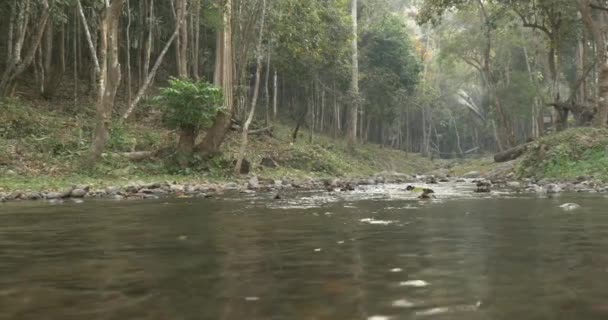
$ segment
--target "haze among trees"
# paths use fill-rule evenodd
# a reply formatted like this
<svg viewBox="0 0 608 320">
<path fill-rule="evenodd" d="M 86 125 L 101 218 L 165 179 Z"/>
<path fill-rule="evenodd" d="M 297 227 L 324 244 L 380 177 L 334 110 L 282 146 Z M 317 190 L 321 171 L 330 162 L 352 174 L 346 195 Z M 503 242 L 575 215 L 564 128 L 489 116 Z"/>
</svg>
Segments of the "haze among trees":
<svg viewBox="0 0 608 320">
<path fill-rule="evenodd" d="M 188 166 L 188 158 L 196 155 L 204 158 L 219 153 L 230 128 L 240 130 L 242 142 L 236 165 L 239 169 L 251 131 L 270 132 L 277 121 L 292 126 L 294 142 L 307 131 L 309 140 L 317 133 L 344 138 L 355 149 L 359 143 L 373 143 L 430 156 L 457 157 L 467 154 L 504 150 L 540 136 L 574 126 L 605 127 L 608 123 L 608 65 L 606 47 L 608 1 L 588 0 L 166 0 L 7 0 L 0 2 L 0 96 L 46 100 L 50 103 L 72 104 L 75 114 L 94 106 L 96 116 L 87 161 L 94 164 L 105 152 L 112 127 L 123 122 L 137 123 L 159 110 L 165 114 L 165 124 L 180 133 L 175 145 L 182 166 Z"/>
</svg>

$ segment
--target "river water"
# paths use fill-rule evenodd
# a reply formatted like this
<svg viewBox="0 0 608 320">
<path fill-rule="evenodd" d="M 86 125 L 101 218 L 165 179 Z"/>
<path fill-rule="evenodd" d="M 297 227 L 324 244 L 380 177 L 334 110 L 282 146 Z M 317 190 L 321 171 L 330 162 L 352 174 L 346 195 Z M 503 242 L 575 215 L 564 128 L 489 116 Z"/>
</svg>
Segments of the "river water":
<svg viewBox="0 0 608 320">
<path fill-rule="evenodd" d="M 402 190 L 403 186 L 370 187 L 346 194 L 311 193 L 283 194 L 283 200 L 272 200 L 273 194 L 221 196 L 215 199 L 183 199 L 134 202 L 90 201 L 57 205 L 30 203 L 0 205 L 0 319 L 302 319 L 446 319 L 465 320 L 488 319 L 608 319 L 608 198 L 600 196 L 567 195 L 549 198 L 500 194 L 477 196 L 470 189 L 436 188 L 438 199 L 422 203 Z M 583 208 L 566 212 L 558 206 L 575 201 Z"/>
</svg>

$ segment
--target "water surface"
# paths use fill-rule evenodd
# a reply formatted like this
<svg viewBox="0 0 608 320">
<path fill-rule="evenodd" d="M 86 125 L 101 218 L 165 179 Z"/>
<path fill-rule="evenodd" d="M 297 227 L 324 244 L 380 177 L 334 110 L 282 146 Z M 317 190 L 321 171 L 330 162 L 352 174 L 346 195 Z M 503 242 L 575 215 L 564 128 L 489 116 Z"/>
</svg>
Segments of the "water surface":
<svg viewBox="0 0 608 320">
<path fill-rule="evenodd" d="M 283 200 L 271 200 L 272 194 L 256 196 L 233 195 L 215 199 L 187 199 L 134 202 L 91 201 L 58 205 L 36 203 L 0 205 L 0 319 L 326 319 L 451 319 L 460 320 L 497 319 L 608 319 L 608 199 L 601 196 L 572 195 L 553 198 L 499 195 L 474 196 L 469 189 L 437 188 L 438 200 L 422 203 L 396 186 L 373 187 L 346 194 L 285 194 Z M 583 205 L 581 210 L 566 212 L 557 206 L 571 201 Z"/>
</svg>

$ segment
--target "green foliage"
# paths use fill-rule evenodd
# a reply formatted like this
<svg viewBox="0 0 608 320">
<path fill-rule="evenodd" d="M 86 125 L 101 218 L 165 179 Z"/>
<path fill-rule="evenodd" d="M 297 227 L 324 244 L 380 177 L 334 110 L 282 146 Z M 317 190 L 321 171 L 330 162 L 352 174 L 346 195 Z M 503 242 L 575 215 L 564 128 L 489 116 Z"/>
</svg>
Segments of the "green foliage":
<svg viewBox="0 0 608 320">
<path fill-rule="evenodd" d="M 162 107 L 164 112 L 163 121 L 166 126 L 173 129 L 180 128 L 193 128 L 198 129 L 210 127 L 218 113 L 224 110 L 222 103 L 223 99 L 222 93 L 220 89 L 206 82 L 201 81 L 195 82 L 188 80 L 172 78 L 169 82 L 169 86 L 161 89 L 160 94 L 155 99 Z"/>
<path fill-rule="evenodd" d="M 592 176 L 608 181 L 608 130 L 604 129 L 582 128 L 580 129 L 571 129 L 564 132 L 546 137 L 540 140 L 532 149 L 522 163 L 519 170 L 521 175 L 542 178 L 572 179 L 582 176 Z"/>
<path fill-rule="evenodd" d="M 394 119 L 396 112 L 395 108 L 404 107 L 402 99 L 412 93 L 419 81 L 422 68 L 419 60 L 416 56 L 407 31 L 403 21 L 398 16 L 389 16 L 372 26 L 362 34 L 361 46 L 362 58 L 362 68 L 360 85 L 362 93 L 366 100 L 366 112 L 388 119 Z"/>
</svg>

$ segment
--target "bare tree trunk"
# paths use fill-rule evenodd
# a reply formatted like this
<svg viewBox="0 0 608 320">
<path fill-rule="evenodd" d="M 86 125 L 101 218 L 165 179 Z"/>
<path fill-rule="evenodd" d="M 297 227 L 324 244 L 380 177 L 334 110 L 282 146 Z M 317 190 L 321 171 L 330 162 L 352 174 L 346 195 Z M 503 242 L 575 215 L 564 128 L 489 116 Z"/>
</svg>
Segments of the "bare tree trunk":
<svg viewBox="0 0 608 320">
<path fill-rule="evenodd" d="M 188 27 L 187 18 L 179 19 L 179 17 L 186 17 L 188 8 L 188 0 L 176 0 L 176 11 L 177 13 L 176 22 L 179 26 L 179 34 L 176 48 L 176 52 L 178 71 L 178 76 L 181 78 L 188 78 Z"/>
<path fill-rule="evenodd" d="M 200 23 L 201 5 L 200 0 L 195 0 L 194 16 L 191 20 L 194 25 L 193 28 L 193 47 L 191 50 L 193 54 L 191 61 L 192 69 L 192 75 L 196 80 L 200 79 Z"/>
<path fill-rule="evenodd" d="M 266 116 L 265 118 L 266 126 L 269 126 L 271 121 L 270 116 L 270 102 L 269 85 L 270 77 L 271 49 L 271 45 L 269 40 L 267 51 L 266 71 L 265 80 L 265 106 Z"/>
<path fill-rule="evenodd" d="M 346 140 L 349 145 L 353 145 L 356 143 L 357 133 L 357 119 L 359 107 L 359 87 L 358 83 L 359 79 L 358 60 L 358 24 L 357 20 L 358 14 L 358 0 L 351 0 L 352 31 L 352 64 L 351 93 L 351 104 L 348 109 L 349 111 L 346 126 Z"/>
<path fill-rule="evenodd" d="M 190 158 L 192 155 L 196 140 L 197 136 L 197 131 L 195 127 L 188 126 L 180 129 L 179 140 L 177 148 L 177 159 L 179 164 L 181 168 L 185 168 L 188 166 Z"/>
<path fill-rule="evenodd" d="M 231 123 L 231 119 L 233 112 L 233 90 L 234 68 L 232 50 L 232 30 L 231 26 L 232 20 L 232 5 L 231 0 L 227 0 L 223 9 L 223 30 L 217 34 L 217 41 L 216 64 L 214 79 L 214 83 L 223 89 L 224 99 L 224 111 L 218 114 L 213 125 L 208 131 L 203 141 L 196 147 L 203 157 L 218 153 L 228 131 Z"/>
<path fill-rule="evenodd" d="M 73 101 L 75 106 L 78 102 L 79 89 L 78 72 L 78 33 L 79 35 L 78 9 L 76 9 L 74 13 L 73 26 L 73 60 L 73 73 L 74 91 L 73 95 L 74 101 Z"/>
<path fill-rule="evenodd" d="M 46 24 L 49 19 L 51 7 L 54 3 L 53 0 L 49 3 L 49 0 L 41 0 L 43 9 L 41 14 L 36 23 L 31 36 L 31 45 L 26 55 L 22 58 L 21 53 L 24 43 L 27 30 L 27 20 L 29 19 L 30 11 L 29 0 L 25 0 L 18 17 L 18 35 L 12 54 L 12 61 L 8 63 L 0 79 L 0 95 L 9 95 L 16 78 L 21 75 L 32 62 L 39 47 L 46 28 Z"/>
<path fill-rule="evenodd" d="M 277 104 L 278 94 L 278 75 L 276 70 L 276 68 L 274 72 L 273 87 L 273 107 L 272 120 L 274 124 L 276 122 L 278 103 Z"/>
<path fill-rule="evenodd" d="M 9 21 L 8 37 L 7 46 L 7 55 L 6 57 L 7 65 L 12 61 L 13 57 L 14 38 L 15 20 L 17 6 L 16 2 L 15 2 L 11 4 L 11 9 Z"/>
<path fill-rule="evenodd" d="M 151 55 L 153 44 L 154 17 L 154 0 L 150 0 L 149 10 L 148 25 L 148 31 L 147 38 L 144 45 L 144 54 L 143 75 L 143 79 L 147 79 L 149 75 L 150 71 Z M 142 78 L 140 75 L 139 82 Z M 174 41 L 172 39 L 171 43 Z"/>
<path fill-rule="evenodd" d="M 101 72 L 99 60 L 97 54 L 97 50 L 92 39 L 88 23 L 85 16 L 80 0 L 77 0 L 78 11 L 80 16 L 81 21 L 83 26 L 88 45 L 96 74 L 98 74 Z"/>
<path fill-rule="evenodd" d="M 152 69 L 148 74 L 144 81 L 142 85 L 139 89 L 133 101 L 131 101 L 129 107 L 121 117 L 121 122 L 127 120 L 138 104 L 144 96 L 147 90 L 154 79 L 157 72 L 159 68 L 162 63 L 164 58 L 170 47 L 177 37 L 179 32 L 177 28 L 172 36 L 165 45 L 165 46 L 159 55 Z"/>
<path fill-rule="evenodd" d="M 119 29 L 120 17 L 125 0 L 114 0 L 110 3 L 106 3 L 100 26 L 100 42 L 99 55 L 98 59 L 101 63 L 98 87 L 99 91 L 96 111 L 96 125 L 90 150 L 90 156 L 91 164 L 97 161 L 100 157 L 105 148 L 109 135 L 109 131 L 116 93 L 121 79 L 121 70 L 119 60 Z"/>
<path fill-rule="evenodd" d="M 266 0 L 262 0 L 262 13 L 261 17 L 258 42 L 256 50 L 257 51 L 256 72 L 255 78 L 254 91 L 251 103 L 251 106 L 248 117 L 243 126 L 241 144 L 237 158 L 236 165 L 234 169 L 234 174 L 239 175 L 241 171 L 241 167 L 248 142 L 249 126 L 253 120 L 256 108 L 259 92 L 261 73 L 263 54 L 263 42 L 266 12 Z"/>
<path fill-rule="evenodd" d="M 130 32 L 132 19 L 131 17 L 131 13 L 130 0 L 126 0 L 127 10 L 127 18 L 128 20 L 126 28 L 126 52 L 127 74 L 127 100 L 130 104 L 132 97 L 132 85 L 131 62 L 131 47 Z"/>
<path fill-rule="evenodd" d="M 591 4 L 589 0 L 578 0 L 577 4 L 582 17 L 583 22 L 586 28 L 592 36 L 595 44 L 597 65 L 599 66 L 598 87 L 597 112 L 594 121 L 594 125 L 597 127 L 606 127 L 608 123 L 608 65 L 606 47 L 606 43 L 603 30 L 605 26 L 605 21 L 604 17 L 606 13 L 602 11 L 599 12 L 600 18 L 597 22 L 593 17 L 590 6 Z"/>
</svg>

